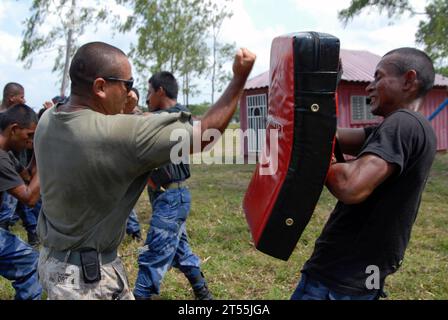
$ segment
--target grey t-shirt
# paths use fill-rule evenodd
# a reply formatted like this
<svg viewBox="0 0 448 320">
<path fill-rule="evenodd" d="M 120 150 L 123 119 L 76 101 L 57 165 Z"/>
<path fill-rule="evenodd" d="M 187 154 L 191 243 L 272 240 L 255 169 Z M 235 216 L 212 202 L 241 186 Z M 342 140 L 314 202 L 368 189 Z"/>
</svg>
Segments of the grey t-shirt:
<svg viewBox="0 0 448 320">
<path fill-rule="evenodd" d="M 19 173 L 23 168 L 13 154 L 0 149 L 0 207 L 3 200 L 3 192 L 7 192 L 9 190 L 24 184 L 22 179 L 19 174 Z"/>
<path fill-rule="evenodd" d="M 35 135 L 35 151 L 41 186 L 43 205 L 38 222 L 38 234 L 44 246 L 60 250 L 75 250 L 85 248 L 94 248 L 101 252 L 106 252 L 116 249 L 124 238 L 126 219 L 137 201 L 147 182 L 148 171 L 170 161 L 170 149 L 179 142 L 170 140 L 171 132 L 176 129 L 182 129 L 191 142 L 192 127 L 189 122 L 190 114 L 184 112 L 146 116 L 126 115 L 107 116 L 91 110 L 84 110 L 70 113 L 58 112 L 53 108 L 45 112 L 39 123 Z"/>
</svg>

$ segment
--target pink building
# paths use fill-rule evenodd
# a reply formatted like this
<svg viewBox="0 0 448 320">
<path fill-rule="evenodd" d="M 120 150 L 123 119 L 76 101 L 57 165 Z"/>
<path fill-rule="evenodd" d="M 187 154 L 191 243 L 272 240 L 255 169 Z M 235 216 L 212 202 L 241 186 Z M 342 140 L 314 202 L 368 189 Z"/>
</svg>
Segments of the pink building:
<svg viewBox="0 0 448 320">
<path fill-rule="evenodd" d="M 341 50 L 341 56 L 344 72 L 337 91 L 339 112 L 338 121 L 338 127 L 362 127 L 380 122 L 382 118 L 373 116 L 370 112 L 369 101 L 365 90 L 367 86 L 373 79 L 375 68 L 381 57 L 367 51 Z M 266 128 L 266 121 L 269 85 L 269 73 L 268 71 L 247 81 L 244 92 L 240 101 L 240 121 L 242 130 L 254 129 L 241 144 L 244 148 L 244 156 L 262 149 L 264 137 L 260 134 L 256 135 L 257 130 Z M 437 74 L 434 88 L 426 97 L 423 109 L 420 111 L 426 116 L 431 115 L 448 97 L 448 78 Z M 438 142 L 438 151 L 446 151 L 448 147 L 448 106 L 431 122 L 436 133 Z"/>
</svg>

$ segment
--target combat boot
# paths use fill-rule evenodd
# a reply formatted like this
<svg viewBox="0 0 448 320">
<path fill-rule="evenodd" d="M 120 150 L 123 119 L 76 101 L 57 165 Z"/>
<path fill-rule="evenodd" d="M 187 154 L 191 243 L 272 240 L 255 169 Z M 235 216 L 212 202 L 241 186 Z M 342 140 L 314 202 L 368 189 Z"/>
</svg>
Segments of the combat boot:
<svg viewBox="0 0 448 320">
<path fill-rule="evenodd" d="M 193 289 L 196 301 L 197 300 L 213 300 L 213 297 L 210 292 L 207 286 L 207 284 L 205 284 L 205 285 L 198 289 Z"/>
<path fill-rule="evenodd" d="M 193 289 L 194 294 L 196 300 L 213 300 L 213 297 L 210 292 L 208 288 L 207 283 L 205 279 L 204 274 L 200 271 L 196 269 L 195 275 L 190 275 L 187 277 Z"/>
</svg>

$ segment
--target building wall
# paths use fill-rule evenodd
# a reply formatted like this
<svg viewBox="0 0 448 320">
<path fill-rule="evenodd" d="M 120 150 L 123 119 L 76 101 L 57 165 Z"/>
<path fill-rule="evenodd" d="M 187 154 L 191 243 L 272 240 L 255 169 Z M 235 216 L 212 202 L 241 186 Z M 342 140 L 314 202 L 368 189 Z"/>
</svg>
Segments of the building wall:
<svg viewBox="0 0 448 320">
<path fill-rule="evenodd" d="M 437 146 L 438 150 L 448 150 L 448 107 L 445 107 L 443 111 L 438 114 L 431 122 L 436 134 L 437 138 Z M 429 93 L 425 99 L 424 103 L 424 107 L 422 111 L 425 116 L 428 117 L 448 98 L 448 91 L 444 88 L 436 88 Z"/>
<path fill-rule="evenodd" d="M 380 123 L 381 119 L 359 122 L 361 121 L 352 122 L 351 105 L 351 96 L 367 96 L 365 89 L 367 87 L 367 83 L 351 83 L 343 81 L 339 86 L 337 91 L 338 97 L 338 126 L 348 128 L 357 128 L 375 124 Z"/>
</svg>

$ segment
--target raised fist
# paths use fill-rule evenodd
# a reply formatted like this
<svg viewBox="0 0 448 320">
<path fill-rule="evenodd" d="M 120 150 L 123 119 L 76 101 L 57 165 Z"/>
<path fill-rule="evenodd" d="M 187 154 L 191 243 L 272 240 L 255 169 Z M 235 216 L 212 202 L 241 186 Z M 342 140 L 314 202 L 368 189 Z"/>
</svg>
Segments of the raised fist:
<svg viewBox="0 0 448 320">
<path fill-rule="evenodd" d="M 236 53 L 233 65 L 233 72 L 235 77 L 240 77 L 247 78 L 249 75 L 253 67 L 254 63 L 256 59 L 256 55 L 247 49 L 245 48 L 241 48 Z"/>
</svg>

